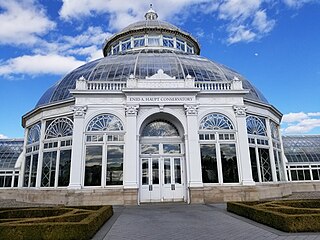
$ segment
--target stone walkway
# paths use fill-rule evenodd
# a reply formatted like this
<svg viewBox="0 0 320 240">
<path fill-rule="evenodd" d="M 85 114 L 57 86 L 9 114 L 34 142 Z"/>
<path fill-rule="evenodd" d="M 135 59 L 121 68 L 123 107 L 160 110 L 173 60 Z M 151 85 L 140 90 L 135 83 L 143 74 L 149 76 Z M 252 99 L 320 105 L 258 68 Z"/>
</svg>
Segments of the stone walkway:
<svg viewBox="0 0 320 240">
<path fill-rule="evenodd" d="M 255 222 L 226 211 L 226 204 L 197 205 L 193 204 L 189 205 L 185 204 L 153 204 L 149 205 L 114 207 L 114 215 L 101 229 L 92 240 L 130 240 L 139 239 L 156 240 L 160 239 L 181 240 L 211 239 L 218 240 L 222 239 L 233 240 L 231 239 L 239 240 L 243 239 L 248 240 L 273 239 L 282 240 L 311 240 L 316 239 L 320 240 L 320 233 L 286 233 Z M 304 193 L 296 193 L 284 199 L 320 199 L 320 192 Z"/>
</svg>

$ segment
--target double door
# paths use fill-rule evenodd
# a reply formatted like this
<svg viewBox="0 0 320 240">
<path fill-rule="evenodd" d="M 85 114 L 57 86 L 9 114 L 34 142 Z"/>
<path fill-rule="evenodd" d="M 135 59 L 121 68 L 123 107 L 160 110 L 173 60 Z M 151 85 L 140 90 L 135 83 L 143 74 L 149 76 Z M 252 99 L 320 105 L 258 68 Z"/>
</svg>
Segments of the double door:
<svg viewBox="0 0 320 240">
<path fill-rule="evenodd" d="M 181 157 L 152 157 L 148 158 L 141 158 L 141 173 L 140 196 L 140 202 L 153 202 L 176 201 L 184 201 L 185 197 L 183 170 L 183 162 Z"/>
</svg>

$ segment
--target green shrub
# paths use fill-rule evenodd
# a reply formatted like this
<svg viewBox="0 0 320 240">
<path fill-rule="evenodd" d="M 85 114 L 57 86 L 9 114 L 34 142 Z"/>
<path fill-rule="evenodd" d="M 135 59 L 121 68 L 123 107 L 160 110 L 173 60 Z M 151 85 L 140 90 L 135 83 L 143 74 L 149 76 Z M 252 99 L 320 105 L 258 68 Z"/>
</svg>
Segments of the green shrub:
<svg viewBox="0 0 320 240">
<path fill-rule="evenodd" d="M 320 231 L 320 208 L 315 208 L 316 204 L 315 201 L 305 201 L 304 203 L 301 201 L 270 201 L 266 202 L 227 202 L 227 210 L 266 225 L 276 228 L 283 231 L 290 232 L 315 232 Z M 292 206 L 300 206 L 297 208 Z M 307 207 L 311 205 L 311 209 Z"/>
<path fill-rule="evenodd" d="M 90 239 L 97 231 L 112 215 L 113 211 L 111 206 L 95 206 L 89 207 L 68 207 L 52 208 L 51 211 L 47 208 L 39 208 L 38 211 L 43 213 L 35 213 L 37 212 L 36 208 L 26 208 L 20 216 L 24 217 L 17 218 L 13 222 L 13 218 L 9 218 L 7 222 L 3 221 L 6 219 L 0 219 L 0 235 L 2 240 L 21 239 L 25 240 L 56 239 L 75 239 L 79 240 L 86 239 Z M 1 211 L 3 213 L 2 217 L 6 215 L 10 217 L 20 215 L 15 212 L 15 208 L 11 210 Z M 44 216 L 46 212 L 50 216 Z"/>
</svg>

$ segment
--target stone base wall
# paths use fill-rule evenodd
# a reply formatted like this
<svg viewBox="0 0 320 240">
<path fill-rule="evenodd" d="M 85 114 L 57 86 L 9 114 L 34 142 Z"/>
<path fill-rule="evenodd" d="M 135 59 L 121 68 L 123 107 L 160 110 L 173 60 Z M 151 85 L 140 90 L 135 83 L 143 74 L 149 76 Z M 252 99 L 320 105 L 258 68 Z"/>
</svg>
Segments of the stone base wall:
<svg viewBox="0 0 320 240">
<path fill-rule="evenodd" d="M 108 188 L 110 189 L 81 189 L 77 190 L 63 189 L 52 189 L 48 190 L 40 189 L 0 189 L 0 199 L 14 199 L 18 201 L 34 203 L 57 204 L 73 206 L 86 205 L 138 205 L 138 189 Z M 263 184 L 259 184 L 252 186 L 209 186 L 193 188 L 190 188 L 189 195 L 190 199 L 189 200 L 190 203 L 209 203 L 233 201 L 251 201 L 272 198 L 280 198 L 296 192 L 320 192 L 320 182 L 289 182 L 291 183 Z"/>
<path fill-rule="evenodd" d="M 59 190 L 27 189 L 6 189 L 0 190 L 0 199 L 14 199 L 17 201 L 34 203 L 57 204 L 73 206 L 88 205 L 136 205 L 138 202 L 137 195 L 138 197 L 138 189 L 131 189 L 115 188 L 113 189 L 92 189 L 70 190 L 67 189 Z"/>
</svg>

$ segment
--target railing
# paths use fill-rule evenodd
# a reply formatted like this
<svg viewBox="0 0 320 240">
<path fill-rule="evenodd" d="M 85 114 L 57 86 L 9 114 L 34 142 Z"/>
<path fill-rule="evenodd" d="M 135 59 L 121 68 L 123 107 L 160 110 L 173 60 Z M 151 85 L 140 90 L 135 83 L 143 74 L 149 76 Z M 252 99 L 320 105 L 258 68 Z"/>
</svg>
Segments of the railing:
<svg viewBox="0 0 320 240">
<path fill-rule="evenodd" d="M 108 91 L 117 90 L 121 90 L 126 87 L 126 82 L 104 82 L 92 81 L 88 81 L 87 84 L 87 90 L 103 90 Z"/>
<path fill-rule="evenodd" d="M 203 90 L 210 90 L 208 91 L 217 90 L 231 90 L 232 88 L 232 82 L 195 82 L 195 87 L 200 89 Z"/>
</svg>

